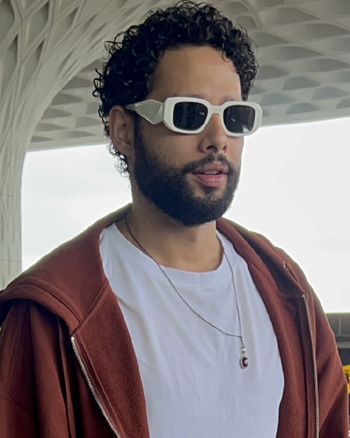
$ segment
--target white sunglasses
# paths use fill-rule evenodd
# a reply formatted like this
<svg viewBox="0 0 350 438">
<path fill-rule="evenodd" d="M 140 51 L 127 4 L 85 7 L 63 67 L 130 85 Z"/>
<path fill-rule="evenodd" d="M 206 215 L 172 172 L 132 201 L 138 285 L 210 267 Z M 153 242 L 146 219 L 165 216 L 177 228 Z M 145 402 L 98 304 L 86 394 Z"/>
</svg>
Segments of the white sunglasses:
<svg viewBox="0 0 350 438">
<path fill-rule="evenodd" d="M 161 122 L 169 129 L 175 132 L 190 134 L 196 134 L 202 132 L 205 128 L 213 114 L 218 114 L 226 135 L 238 137 L 252 134 L 261 126 L 262 118 L 262 109 L 259 104 L 250 102 L 240 101 L 230 101 L 218 106 L 212 105 L 205 100 L 197 98 L 187 97 L 169 97 L 163 102 L 161 102 L 151 99 L 127 105 L 126 109 L 130 110 L 135 112 L 152 124 L 157 124 Z"/>
</svg>

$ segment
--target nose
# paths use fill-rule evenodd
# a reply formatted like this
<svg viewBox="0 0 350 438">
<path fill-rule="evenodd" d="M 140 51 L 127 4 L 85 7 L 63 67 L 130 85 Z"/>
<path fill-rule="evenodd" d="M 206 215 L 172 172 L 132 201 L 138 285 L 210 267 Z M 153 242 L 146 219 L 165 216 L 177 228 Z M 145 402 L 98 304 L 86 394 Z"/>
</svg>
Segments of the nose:
<svg viewBox="0 0 350 438">
<path fill-rule="evenodd" d="M 213 114 L 205 128 L 201 134 L 201 138 L 200 145 L 201 152 L 205 153 L 226 152 L 228 144 L 228 138 L 224 130 L 222 123 L 218 114 Z"/>
</svg>

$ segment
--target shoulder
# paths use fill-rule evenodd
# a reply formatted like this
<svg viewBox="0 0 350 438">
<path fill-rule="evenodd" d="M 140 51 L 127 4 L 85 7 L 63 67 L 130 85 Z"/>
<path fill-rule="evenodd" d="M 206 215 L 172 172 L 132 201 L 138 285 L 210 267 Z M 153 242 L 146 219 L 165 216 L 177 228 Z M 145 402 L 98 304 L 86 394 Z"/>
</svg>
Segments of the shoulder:
<svg viewBox="0 0 350 438">
<path fill-rule="evenodd" d="M 117 220 L 124 210 L 122 210 L 105 217 L 71 240 L 61 245 L 10 283 L 0 294 L 0 325 L 4 319 L 10 306 L 19 300 L 28 300 L 44 307 L 65 320 L 71 325 L 76 325 L 88 311 L 99 295 L 108 289 L 108 282 L 105 276 L 100 255 L 99 242 L 102 230 Z"/>
<path fill-rule="evenodd" d="M 275 279 L 278 279 L 281 283 L 288 282 L 297 291 L 296 295 L 300 297 L 304 294 L 313 302 L 315 295 L 303 271 L 297 262 L 283 249 L 275 245 L 265 236 L 259 233 L 251 231 L 236 223 L 227 219 L 220 219 L 217 223 L 217 228 L 227 236 L 232 243 L 239 254 L 248 261 L 255 264 L 264 265 L 265 267 Z"/>
</svg>

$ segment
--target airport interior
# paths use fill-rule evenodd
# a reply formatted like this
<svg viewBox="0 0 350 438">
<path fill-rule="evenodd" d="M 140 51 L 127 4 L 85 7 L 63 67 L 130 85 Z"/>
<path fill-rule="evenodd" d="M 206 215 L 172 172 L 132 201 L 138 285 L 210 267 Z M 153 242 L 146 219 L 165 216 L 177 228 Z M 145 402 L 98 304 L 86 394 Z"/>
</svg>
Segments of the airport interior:
<svg viewBox="0 0 350 438">
<path fill-rule="evenodd" d="M 24 158 L 27 152 L 76 146 L 100 144 L 103 140 L 102 126 L 97 114 L 98 103 L 91 95 L 95 69 L 101 65 L 103 44 L 119 31 L 141 20 L 149 9 L 169 5 L 173 2 L 156 0 L 0 0 L 0 220 L 0 289 L 22 271 L 21 240 L 21 187 Z M 263 125 L 270 126 L 350 117 L 350 0 L 213 0 L 233 21 L 246 28 L 258 47 L 259 72 L 250 99 L 263 107 Z M 343 365 L 350 365 L 350 313 L 332 313 L 327 315 L 336 340 Z"/>
</svg>

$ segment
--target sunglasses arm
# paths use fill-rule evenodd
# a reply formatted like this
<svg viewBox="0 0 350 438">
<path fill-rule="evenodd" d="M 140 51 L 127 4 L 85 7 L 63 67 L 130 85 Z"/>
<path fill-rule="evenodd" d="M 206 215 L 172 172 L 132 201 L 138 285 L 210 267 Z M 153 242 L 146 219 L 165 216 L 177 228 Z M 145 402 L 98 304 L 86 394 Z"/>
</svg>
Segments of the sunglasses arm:
<svg viewBox="0 0 350 438">
<path fill-rule="evenodd" d="M 127 105 L 126 108 L 135 112 L 144 118 L 149 122 L 153 124 L 157 124 L 163 121 L 163 103 L 152 99 L 147 100 L 132 104 Z"/>
</svg>

